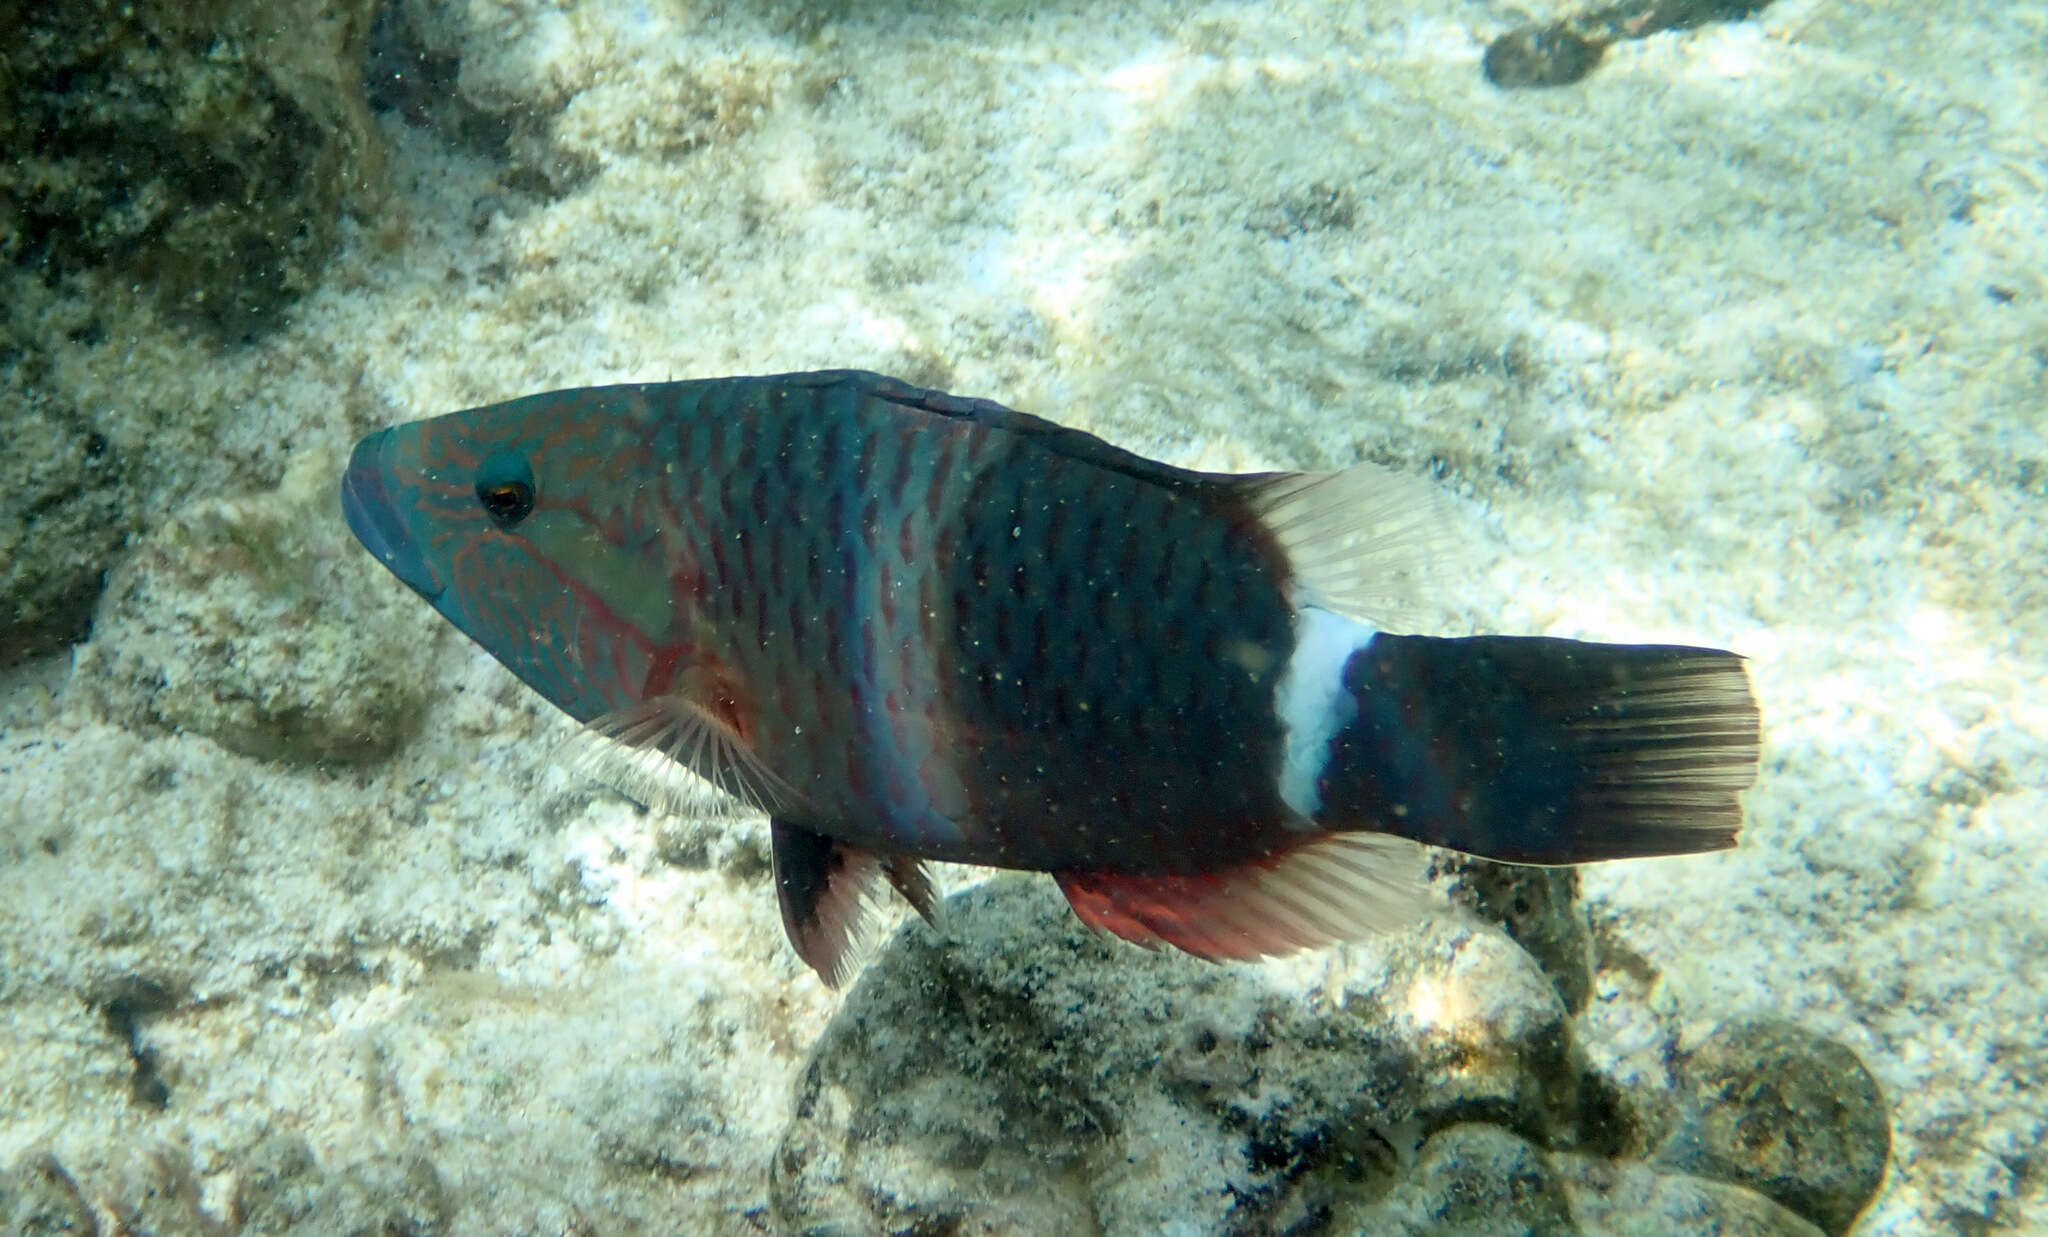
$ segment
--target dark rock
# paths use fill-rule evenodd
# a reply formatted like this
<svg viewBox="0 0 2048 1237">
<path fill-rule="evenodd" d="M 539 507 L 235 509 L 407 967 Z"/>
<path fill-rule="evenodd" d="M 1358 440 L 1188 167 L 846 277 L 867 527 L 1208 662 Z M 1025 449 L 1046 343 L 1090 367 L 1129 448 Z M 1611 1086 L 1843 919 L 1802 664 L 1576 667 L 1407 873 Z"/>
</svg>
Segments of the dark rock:
<svg viewBox="0 0 2048 1237">
<path fill-rule="evenodd" d="M 252 1237 L 427 1237 L 445 1232 L 455 1212 L 435 1166 L 419 1151 L 402 1150 L 361 1160 L 336 1173 L 323 1173 L 305 1142 L 294 1135 L 272 1135 L 256 1143 L 235 1170 L 236 1187 L 222 1215 L 206 1209 L 199 1177 L 188 1149 L 175 1144 L 137 1153 L 126 1169 L 113 1173 L 114 1181 L 82 1189 L 51 1155 L 37 1156 L 0 1175 L 0 1232 L 21 1237 L 91 1237 L 103 1233 L 156 1237 L 222 1237 L 233 1232 Z M 111 1229 L 100 1225 L 101 1211 L 113 1218 Z M 85 1202 L 89 1191 L 98 1207 Z"/>
<path fill-rule="evenodd" d="M 1537 961 L 1551 979 L 1568 1011 L 1575 1014 L 1583 1009 L 1590 993 L 1594 966 L 1590 924 L 1578 897 L 1579 883 L 1577 869 L 1534 867 L 1499 863 L 1447 853 L 1437 859 L 1436 871 L 1449 878 L 1448 891 L 1453 900 L 1500 926 Z"/>
<path fill-rule="evenodd" d="M 1564 1191 L 1541 1149 L 1497 1126 L 1469 1124 L 1453 1126 L 1438 1133 L 1425 1144 L 1408 1174 L 1377 1204 L 1360 1212 L 1336 1211 L 1329 1231 L 1429 1235 L 1433 1237 L 1566 1237 L 1577 1232 Z"/>
<path fill-rule="evenodd" d="M 0 168 L 0 257 L 16 277 L 49 282 L 100 270 L 145 286 L 168 312 L 231 340 L 262 329 L 313 282 L 337 243 L 342 207 L 377 178 L 378 149 L 360 87 L 361 50 L 376 0 L 245 0 L 40 3 L 0 4 L 8 37 L 0 48 L 0 148 L 10 153 Z"/>
<path fill-rule="evenodd" d="M 1564 25 L 1540 27 L 1524 27 L 1499 36 L 1488 45 L 1482 57 L 1482 69 L 1488 81 L 1504 90 L 1562 86 L 1581 80 L 1597 66 L 1604 55 L 1608 43 L 1582 36 Z"/>
<path fill-rule="evenodd" d="M 676 1182 L 729 1169 L 729 1150 L 737 1136 L 720 1104 L 679 1071 L 636 1066 L 604 1081 L 590 1099 L 585 1116 L 592 1123 L 597 1154 L 623 1177 L 650 1176 Z"/>
<path fill-rule="evenodd" d="M 1738 1186 L 1655 1169 L 1643 1163 L 1551 1152 L 1496 1126 L 1464 1123 L 1437 1132 L 1405 1165 L 1389 1189 L 1351 1191 L 1279 1230 L 1291 1233 L 1355 1233 L 1386 1237 L 1669 1237 L 1673 1234 L 1715 1233 L 1725 1237 L 1820 1237 L 1815 1227 L 1772 1201 Z"/>
<path fill-rule="evenodd" d="M 1645 38 L 1665 31 L 1688 29 L 1713 21 L 1741 20 L 1766 7 L 1770 0 L 1624 0 L 1620 3 L 1574 14 L 1550 25 L 1522 27 L 1497 37 L 1487 48 L 1481 61 L 1487 80 L 1504 89 L 1552 87 L 1579 81 L 1596 68 L 1613 41 Z"/>
<path fill-rule="evenodd" d="M 502 163 L 501 180 L 507 188 L 546 200 L 566 197 L 594 176 L 600 164 L 589 152 L 569 152 L 553 139 L 552 125 L 568 96 L 543 79 L 479 81 L 484 75 L 465 71 L 481 51 L 487 58 L 503 47 L 506 16 L 464 4 L 431 3 L 387 3 L 378 11 L 366 41 L 364 79 L 370 106 L 452 146 Z"/>
<path fill-rule="evenodd" d="M 1821 1237 L 1818 1227 L 1767 1198 L 1736 1185 L 1675 1172 L 1660 1171 L 1644 1163 L 1556 1153 L 1549 1159 L 1571 1205 L 1577 1232 L 1589 1237 L 1671 1237 L 1675 1234 L 1712 1234 L 1716 1237 Z"/>
<path fill-rule="evenodd" d="M 272 1135 L 253 1146 L 238 1170 L 233 1213 L 240 1221 L 239 1231 L 252 1237 L 381 1237 L 429 1237 L 446 1231 L 456 1210 L 433 1163 L 420 1151 L 403 1150 L 358 1161 L 336 1172 L 323 1172 L 303 1140 L 291 1135 Z"/>
<path fill-rule="evenodd" d="M 45 389 L 0 389 L 0 424 L 5 424 L 4 449 L 0 449 L 0 667 L 63 647 L 85 635 L 105 571 L 134 526 L 135 486 L 125 454 L 111 444 L 75 408 Z"/>
<path fill-rule="evenodd" d="M 945 937 L 916 925 L 899 932 L 822 1035 L 799 1085 L 796 1114 L 773 1161 L 772 1195 L 779 1218 L 798 1231 L 882 1232 L 927 1226 L 989 1232 L 1158 1231 L 1170 1221 L 1188 1233 L 1237 1231 L 1324 1209 L 1429 1130 L 1471 1119 L 1493 1122 L 1542 1140 L 1569 1137 L 1577 1080 L 1561 1003 L 1527 956 L 1497 931 L 1443 920 L 1360 943 L 1337 955 L 1242 967 L 1215 967 L 1175 954 L 1144 952 L 1090 933 L 1071 916 L 1047 882 L 1004 877 L 949 899 Z"/>
<path fill-rule="evenodd" d="M 1845 1233 L 1879 1188 L 1889 1156 L 1889 1118 L 1883 1095 L 1867 1069 L 1847 1047 L 1781 1020 L 1761 1019 L 1727 1023 L 1685 1058 L 1680 1067 L 1679 1120 L 1655 1155 L 1655 1162 L 1699 1175 L 1739 1183 L 1777 1201 L 1832 1234 Z"/>
<path fill-rule="evenodd" d="M 359 49 L 374 0 L 137 0 L 0 0 L 0 298 L 0 652 L 1 667 L 83 639 L 107 569 L 145 518 L 144 503 L 186 464 L 185 448 L 208 446 L 205 409 L 182 410 L 157 434 L 148 391 L 136 391 L 134 405 L 103 401 L 81 408 L 66 371 L 84 352 L 119 350 L 109 331 L 126 332 L 158 311 L 214 341 L 239 342 L 274 325 L 283 309 L 313 284 L 338 243 L 344 207 L 368 200 L 379 179 L 380 147 L 357 81 Z"/>
</svg>

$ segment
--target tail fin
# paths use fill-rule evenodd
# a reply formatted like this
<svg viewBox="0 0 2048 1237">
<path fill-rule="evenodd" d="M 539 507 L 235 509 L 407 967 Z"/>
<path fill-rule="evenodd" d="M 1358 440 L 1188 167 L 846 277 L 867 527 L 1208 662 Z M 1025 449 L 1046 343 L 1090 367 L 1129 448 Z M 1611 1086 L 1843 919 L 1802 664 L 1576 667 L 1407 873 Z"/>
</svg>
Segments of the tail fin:
<svg viewBox="0 0 2048 1237">
<path fill-rule="evenodd" d="M 1333 828 L 1369 828 L 1508 863 L 1559 864 L 1716 850 L 1734 845 L 1743 817 L 1737 795 L 1755 781 L 1759 715 L 1739 656 L 1725 651 L 1675 646 L 1592 644 L 1560 639 L 1493 636 L 1455 639 L 1377 634 L 1357 647 L 1344 662 L 1338 711 L 1352 714 L 1333 734 L 1317 785 L 1316 823 Z"/>
</svg>

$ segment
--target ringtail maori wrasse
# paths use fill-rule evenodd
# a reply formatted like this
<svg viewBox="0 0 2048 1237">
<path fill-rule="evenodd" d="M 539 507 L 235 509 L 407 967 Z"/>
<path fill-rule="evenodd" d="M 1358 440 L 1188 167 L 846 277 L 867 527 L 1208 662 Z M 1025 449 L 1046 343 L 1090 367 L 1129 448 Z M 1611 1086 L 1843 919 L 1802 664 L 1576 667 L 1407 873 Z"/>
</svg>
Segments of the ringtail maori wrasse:
<svg viewBox="0 0 2048 1237">
<path fill-rule="evenodd" d="M 1334 473 L 1203 474 L 1158 463 L 1031 415 L 866 373 L 834 371 L 553 391 L 387 429 L 358 443 L 341 486 L 346 520 L 367 549 L 465 633 L 618 754 L 683 767 L 767 810 L 783 921 L 796 951 L 830 983 L 844 980 L 868 895 L 886 881 L 929 918 L 937 901 L 925 860 L 1051 872 L 1081 919 L 1131 941 L 1237 960 L 1316 946 L 1408 919 L 1424 901 L 1420 843 L 1516 863 L 1557 864 L 1710 851 L 1734 844 L 1758 754 L 1758 716 L 1740 658 L 1715 649 L 1494 636 L 1439 638 L 1380 630 L 1429 561 L 1443 510 L 1427 485 L 1368 465 Z"/>
</svg>

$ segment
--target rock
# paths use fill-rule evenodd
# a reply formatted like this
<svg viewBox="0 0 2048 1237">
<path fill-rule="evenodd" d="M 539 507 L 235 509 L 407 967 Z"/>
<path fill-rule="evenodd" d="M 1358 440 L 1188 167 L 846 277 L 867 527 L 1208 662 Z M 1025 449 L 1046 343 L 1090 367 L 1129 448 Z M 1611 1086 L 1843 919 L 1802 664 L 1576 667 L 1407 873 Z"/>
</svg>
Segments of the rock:
<svg viewBox="0 0 2048 1237">
<path fill-rule="evenodd" d="M 101 589 L 102 576 L 133 527 L 136 487 L 124 455 L 70 403 L 46 389 L 0 391 L 0 419 L 8 426 L 7 450 L 0 454 L 0 667 L 48 652 L 83 637 Z"/>
<path fill-rule="evenodd" d="M 244 1231 L 253 1235 L 288 1232 L 313 1218 L 320 1205 L 322 1178 L 313 1153 L 304 1140 L 292 1135 L 272 1135 L 257 1143 L 244 1158 L 238 1170 L 233 1196 L 235 1213 L 244 1218 Z"/>
<path fill-rule="evenodd" d="M 323 1173 L 302 1138 L 274 1134 L 256 1143 L 236 1171 L 236 1185 L 224 1215 L 209 1210 L 189 1149 L 175 1144 L 139 1153 L 127 1169 L 114 1173 L 119 1185 L 91 1184 L 84 1190 L 54 1157 L 41 1154 L 0 1175 L 0 1232 L 25 1237 L 114 1233 L 170 1237 L 218 1237 L 229 1232 L 261 1237 L 359 1237 L 386 1233 L 428 1237 L 444 1232 L 454 1212 L 434 1164 L 414 1149 L 367 1157 L 334 1174 Z M 112 1228 L 100 1224 L 100 1213 L 113 1217 Z"/>
<path fill-rule="evenodd" d="M 1377 1149 L 1412 1144 L 1421 1132 L 1471 1119 L 1492 1121 L 1540 1139 L 1569 1138 L 1576 1079 L 1563 1010 L 1551 986 L 1524 953 L 1498 932 L 1467 922 L 1436 921 L 1332 953 L 1252 966 L 1211 966 L 1173 953 L 1150 954 L 1088 932 L 1044 880 L 1003 877 L 950 898 L 943 937 L 915 924 L 896 935 L 820 1038 L 799 1084 L 795 1115 L 773 1160 L 772 1197 L 778 1218 L 795 1230 L 867 1233 L 924 1225 L 966 1232 L 1141 1231 L 1225 1232 L 1319 1209 L 1341 1179 L 1368 1175 Z"/>
<path fill-rule="evenodd" d="M 1835 1233 L 1873 1189 L 1867 1114 L 1883 1108 L 1845 1079 L 1842 1050 L 1782 1027 L 1738 1025 L 1702 1046 L 1683 1067 L 1691 1094 L 1687 1140 L 1666 1139 L 1655 1163 L 1608 1159 L 1607 1107 L 1594 1102 L 1555 989 L 1527 954 L 1491 927 L 1444 918 L 1330 953 L 1245 967 L 1214 967 L 1171 953 L 1146 954 L 1085 930 L 1045 882 L 1007 876 L 950 898 L 942 934 L 914 924 L 897 933 L 816 1044 L 770 1174 L 775 1215 L 793 1231 L 836 1233 L 1109 1231 L 1625 1235 L 1708 1231 L 1778 1237 Z M 1825 1077 L 1824 1095 L 1862 1097 L 1828 1107 L 1781 1075 L 1794 1068 Z M 1734 1130 L 1775 1132 L 1744 1160 L 1720 1148 Z M 1857 1134 L 1822 1135 L 1829 1122 Z"/>
<path fill-rule="evenodd" d="M 1542 1150 L 1500 1127 L 1465 1123 L 1441 1131 L 1426 1143 L 1409 1172 L 1380 1201 L 1361 1208 L 1337 1206 L 1321 1231 L 1440 1237 L 1558 1237 L 1577 1233 L 1567 1197 Z"/>
<path fill-rule="evenodd" d="M 1482 71 L 1489 82 L 1503 89 L 1554 87 L 1579 81 L 1599 65 L 1608 47 L 1615 41 L 1644 38 L 1666 31 L 1692 28 L 1709 22 L 1742 20 L 1768 5 L 1769 0 L 1622 0 L 1573 14 L 1549 25 L 1530 25 L 1503 33 L 1489 44 L 1482 57 Z"/>
<path fill-rule="evenodd" d="M 1821 1237 L 1819 1228 L 1763 1196 L 1738 1186 L 1673 1172 L 1661 1172 L 1644 1163 L 1571 1155 L 1552 1155 L 1551 1161 L 1571 1206 L 1577 1232 L 1589 1237 L 1670 1237 L 1674 1234 L 1715 1234 L 1719 1237 Z"/>
<path fill-rule="evenodd" d="M 566 150 L 554 139 L 554 127 L 566 102 L 587 84 L 568 65 L 535 62 L 535 47 L 521 31 L 533 18 L 515 9 L 442 3 L 386 4 L 379 9 L 367 45 L 365 88 L 372 109 L 394 115 L 411 128 L 426 131 L 448 145 L 500 163 L 500 181 L 507 189 L 546 200 L 566 196 L 596 173 L 598 162 L 591 154 Z"/>
<path fill-rule="evenodd" d="M 1678 1121 L 1652 1158 L 1659 1164 L 1747 1186 L 1807 1218 L 1828 1234 L 1846 1233 L 1882 1183 L 1890 1147 L 1889 1118 L 1884 1098 L 1871 1074 L 1847 1047 L 1779 1019 L 1729 1021 L 1685 1057 L 1679 1069 Z"/>
<path fill-rule="evenodd" d="M 737 1136 L 718 1101 L 676 1070 L 637 1066 L 620 1071 L 594 1087 L 582 1115 L 592 1126 L 598 1156 L 623 1176 L 648 1175 L 676 1182 L 728 1168 L 729 1151 Z"/>
<path fill-rule="evenodd" d="M 428 687 L 420 662 L 438 637 L 437 620 L 389 582 L 370 558 L 351 542 L 335 508 L 334 487 L 340 464 L 329 452 L 307 452 L 294 461 L 278 491 L 243 500 L 196 503 L 146 539 L 112 579 L 93 637 L 78 653 L 75 683 L 109 720 L 128 727 L 165 727 L 199 733 L 240 754 L 289 762 L 360 761 L 385 756 L 416 729 Z"/>
<path fill-rule="evenodd" d="M 1604 40 L 1587 37 L 1562 23 L 1545 26 L 1527 26 L 1506 32 L 1488 44 L 1482 58 L 1482 69 L 1487 81 L 1504 90 L 1562 86 L 1584 79 L 1600 62 L 1609 44 Z"/>
<path fill-rule="evenodd" d="M 53 1156 L 45 1154 L 31 1157 L 10 1171 L 0 1174 L 0 1231 L 19 1237 L 55 1237 L 64 1234 L 96 1234 L 98 1225 L 77 1184 Z"/>
<path fill-rule="evenodd" d="M 1366 1179 L 1278 1228 L 1284 1232 L 1361 1233 L 1389 1237 L 1482 1237 L 1493 1234 L 1539 1237 L 1668 1237 L 1672 1234 L 1718 1233 L 1726 1237 L 1819 1237 L 1815 1227 L 1774 1202 L 1739 1186 L 1656 1170 L 1644 1163 L 1546 1151 L 1498 1126 L 1461 1123 L 1432 1136 L 1401 1173 L 1385 1185 Z"/>
<path fill-rule="evenodd" d="M 1539 964 L 1550 977 L 1567 1010 L 1575 1014 L 1583 1009 L 1591 990 L 1593 970 L 1592 934 L 1586 914 L 1578 899 L 1578 873 L 1575 867 L 1550 868 L 1505 864 L 1446 852 L 1436 860 L 1436 872 L 1448 877 L 1450 898 L 1491 922 L 1500 924 Z"/>
<path fill-rule="evenodd" d="M 234 340 L 261 329 L 311 284 L 338 243 L 342 205 L 376 177 L 379 149 L 359 87 L 363 48 L 376 0 L 232 0 L 198 7 L 178 0 L 142 0 L 131 4 L 32 4 L 22 8 L 0 53 L 0 146 L 11 154 L 0 166 L 0 271 L 48 283 L 99 270 L 146 289 L 171 314 Z"/>
<path fill-rule="evenodd" d="M 445 1232 L 453 1211 L 440 1178 L 431 1161 L 422 1153 L 410 1151 L 364 1159 L 335 1174 L 315 1205 L 312 1223 L 292 1227 L 291 1232 L 309 1237 L 365 1237 L 372 1234 L 404 1234 L 408 1237 L 430 1237 Z"/>
<path fill-rule="evenodd" d="M 240 343 L 275 326 L 283 309 L 314 285 L 338 245 L 345 207 L 368 200 L 381 179 L 381 145 L 358 81 L 365 35 L 376 0 L 225 0 L 196 6 L 180 1 L 0 4 L 0 207 L 0 420 L 9 430 L 0 461 L 0 668 L 83 639 L 106 572 L 149 514 L 148 502 L 205 474 L 188 453 L 219 452 L 216 406 L 182 404 L 161 375 L 162 317 L 212 343 Z M 171 361 L 206 373 L 205 356 Z"/>
</svg>

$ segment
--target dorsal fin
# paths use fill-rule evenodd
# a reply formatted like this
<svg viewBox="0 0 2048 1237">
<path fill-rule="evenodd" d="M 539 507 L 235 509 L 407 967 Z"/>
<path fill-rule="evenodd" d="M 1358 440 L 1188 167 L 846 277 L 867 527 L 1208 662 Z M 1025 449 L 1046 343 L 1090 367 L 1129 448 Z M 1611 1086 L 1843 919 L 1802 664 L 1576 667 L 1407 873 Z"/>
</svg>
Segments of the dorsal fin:
<svg viewBox="0 0 2048 1237">
<path fill-rule="evenodd" d="M 1244 497 L 1278 543 L 1292 569 L 1295 606 L 1316 605 L 1378 627 L 1409 628 L 1429 615 L 1430 597 L 1443 592 L 1435 583 L 1461 567 L 1467 539 L 1456 536 L 1456 512 L 1445 495 L 1426 481 L 1370 464 L 1359 464 L 1333 473 L 1285 473 L 1241 479 Z"/>
<path fill-rule="evenodd" d="M 960 396 L 941 391 L 916 387 L 900 380 L 862 371 L 827 371 L 814 377 L 830 376 L 853 383 L 864 394 L 909 409 L 949 418 L 967 420 L 1029 438 L 1035 445 L 1069 459 L 1121 473 L 1151 483 L 1179 488 L 1196 487 L 1227 477 L 1188 470 L 1138 455 L 1089 433 L 986 399 Z"/>
<path fill-rule="evenodd" d="M 1428 910 L 1420 847 L 1405 840 L 1372 833 L 1320 834 L 1260 859 L 1219 872 L 1181 875 L 1140 875 L 1070 871 L 1055 874 L 1063 892 L 1082 921 L 1149 949 L 1163 943 L 1208 960 L 1246 960 L 1328 945 L 1411 922 Z"/>
<path fill-rule="evenodd" d="M 863 371 L 825 371 L 783 377 L 815 387 L 846 383 L 865 396 L 934 415 L 969 420 L 1028 438 L 1037 446 L 1067 458 L 1216 502 L 1246 502 L 1280 545 L 1294 574 L 1297 605 L 1315 604 L 1377 626 L 1409 628 L 1430 615 L 1430 596 L 1443 592 L 1431 584 L 1461 567 L 1468 539 L 1456 535 L 1456 510 L 1440 490 L 1420 479 L 1367 463 L 1328 473 L 1223 474 L 1199 472 L 1145 458 L 1088 433 L 984 399 L 957 396 Z"/>
<path fill-rule="evenodd" d="M 785 931 L 795 951 L 829 987 L 838 988 L 858 969 L 873 941 L 872 928 L 879 898 L 875 878 L 883 875 L 929 923 L 933 921 L 937 905 L 936 890 L 922 862 L 903 856 L 878 857 L 786 820 L 771 820 L 773 870 Z"/>
</svg>

